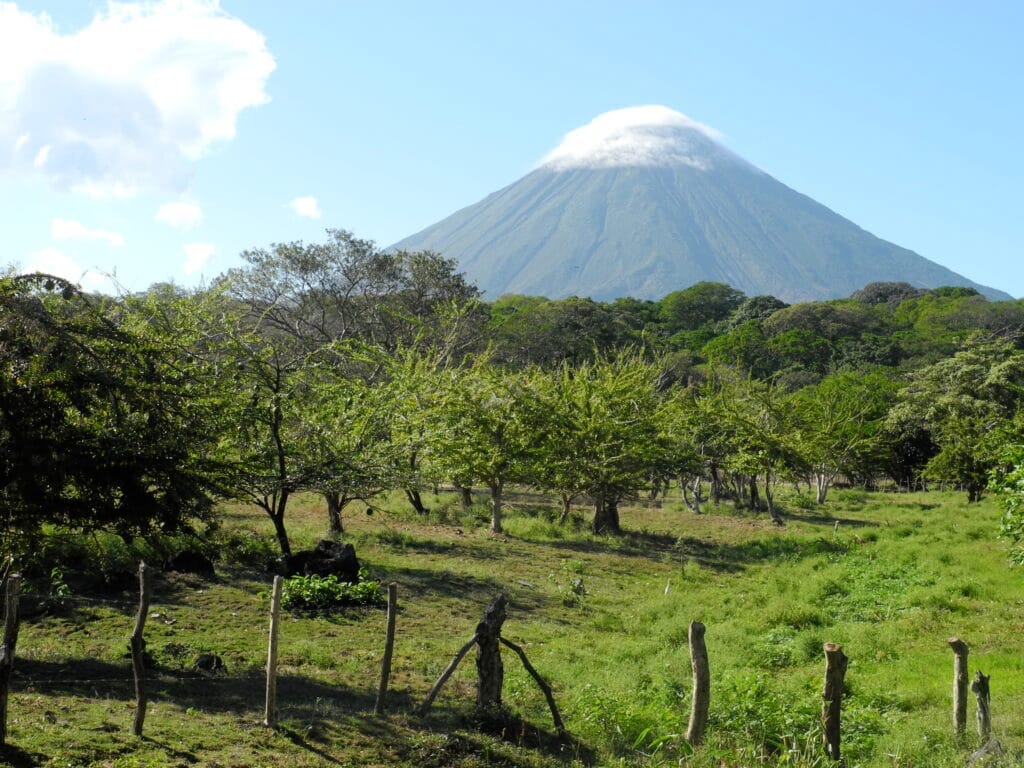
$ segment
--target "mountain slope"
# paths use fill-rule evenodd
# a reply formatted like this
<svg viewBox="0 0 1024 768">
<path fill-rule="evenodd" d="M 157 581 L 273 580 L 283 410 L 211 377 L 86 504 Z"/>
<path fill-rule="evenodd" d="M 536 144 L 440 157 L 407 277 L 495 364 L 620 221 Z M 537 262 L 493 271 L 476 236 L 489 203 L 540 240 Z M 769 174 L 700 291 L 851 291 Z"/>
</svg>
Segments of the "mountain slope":
<svg viewBox="0 0 1024 768">
<path fill-rule="evenodd" d="M 396 244 L 395 248 L 435 250 L 453 259 L 491 297 L 509 292 L 556 297 L 579 295 L 605 300 L 621 296 L 653 299 L 703 280 L 728 283 L 750 295 L 771 294 L 790 302 L 847 296 L 872 281 L 905 281 L 919 287 L 972 286 L 994 299 L 1010 296 L 979 285 L 911 251 L 879 239 L 820 204 L 781 183 L 725 149 L 711 130 L 665 108 L 649 107 L 610 113 L 569 135 L 539 168 L 507 187 Z M 592 127 L 604 118 L 612 118 L 613 126 Z"/>
</svg>

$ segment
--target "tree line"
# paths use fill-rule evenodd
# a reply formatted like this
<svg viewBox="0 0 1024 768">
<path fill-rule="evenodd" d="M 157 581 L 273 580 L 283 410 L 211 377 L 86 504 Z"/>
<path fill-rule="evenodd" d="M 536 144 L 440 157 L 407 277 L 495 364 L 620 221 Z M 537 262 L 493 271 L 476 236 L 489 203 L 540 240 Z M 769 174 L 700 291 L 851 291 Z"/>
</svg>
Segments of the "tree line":
<svg viewBox="0 0 1024 768">
<path fill-rule="evenodd" d="M 535 487 L 560 498 L 563 520 L 577 498 L 593 504 L 593 531 L 616 534 L 620 502 L 677 484 L 691 510 L 726 498 L 782 521 L 774 496 L 779 481 L 795 482 L 818 505 L 838 479 L 873 487 L 884 480 L 909 489 L 929 481 L 952 482 L 976 501 L 993 479 L 1008 489 L 1018 476 L 1024 431 L 1024 303 L 990 302 L 969 288 L 917 289 L 904 283 L 875 283 L 842 300 L 787 304 L 769 296 L 748 296 L 722 283 L 699 283 L 657 301 L 566 299 L 508 296 L 487 303 L 450 261 L 430 252 L 387 252 L 344 231 L 332 230 L 322 244 L 284 243 L 242 253 L 243 264 L 200 290 L 158 284 L 141 294 L 116 297 L 89 295 L 55 276 L 7 274 L 0 279 L 0 535 L 6 551 L 29 551 L 47 531 L 109 530 L 127 539 L 185 530 L 216 515 L 218 499 L 241 499 L 259 506 L 271 520 L 282 553 L 289 554 L 288 503 L 300 491 L 323 494 L 330 530 L 340 534 L 347 504 L 401 488 L 415 511 L 427 515 L 421 494 L 427 488 L 451 484 L 469 504 L 471 487 L 488 490 L 491 529 L 501 531 L 504 494 L 510 485 Z M 1020 508 L 1011 504 L 1004 530 L 1019 538 L 1024 531 Z"/>
</svg>

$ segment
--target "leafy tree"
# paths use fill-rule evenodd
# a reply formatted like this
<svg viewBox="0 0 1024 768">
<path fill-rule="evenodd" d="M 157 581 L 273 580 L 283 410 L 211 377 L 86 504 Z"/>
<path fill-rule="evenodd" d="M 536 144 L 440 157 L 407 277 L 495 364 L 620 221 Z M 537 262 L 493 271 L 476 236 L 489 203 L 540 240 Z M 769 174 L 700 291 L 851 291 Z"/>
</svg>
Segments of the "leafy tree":
<svg viewBox="0 0 1024 768">
<path fill-rule="evenodd" d="M 661 319 L 669 334 L 674 334 L 680 331 L 695 331 L 726 320 L 743 303 L 745 296 L 742 292 L 723 283 L 711 282 L 700 282 L 688 288 L 668 294 L 661 300 L 659 310 Z"/>
<path fill-rule="evenodd" d="M 770 349 L 758 321 L 748 320 L 705 344 L 701 352 L 711 365 L 718 367 L 731 367 L 742 371 L 750 376 L 761 379 L 767 378 L 779 368 L 779 362 L 776 352 Z"/>
<path fill-rule="evenodd" d="M 537 297 L 505 296 L 492 304 L 490 326 L 493 357 L 496 363 L 523 367 L 528 365 L 555 366 L 563 362 L 580 363 L 632 340 L 636 332 L 605 304 L 586 298 L 571 298 L 555 301 Z"/>
<path fill-rule="evenodd" d="M 382 251 L 372 241 L 360 239 L 345 230 L 327 230 L 328 241 L 320 244 L 282 243 L 241 253 L 247 267 L 230 270 L 225 276 L 230 294 L 259 314 L 262 332 L 290 336 L 309 350 L 328 343 L 354 338 L 392 350 L 423 336 L 425 331 L 435 330 L 451 305 L 463 306 L 476 300 L 480 292 L 455 271 L 455 262 L 432 252 Z M 479 329 L 463 328 L 468 344 Z"/>
<path fill-rule="evenodd" d="M 551 374 L 550 385 L 541 390 L 541 411 L 544 415 L 545 429 L 539 435 L 538 457 L 534 464 L 535 483 L 568 496 L 583 492 L 594 498 L 595 510 L 593 529 L 595 533 L 619 533 L 621 529 L 618 512 L 618 502 L 632 496 L 648 483 L 652 469 L 663 465 L 665 452 L 658 428 L 658 368 L 630 352 L 573 367 L 565 366 Z"/>
<path fill-rule="evenodd" d="M 884 304 L 894 307 L 907 299 L 916 298 L 927 293 L 926 289 L 917 288 L 906 282 L 888 282 L 880 281 L 871 283 L 850 295 L 852 300 L 872 305 Z"/>
<path fill-rule="evenodd" d="M 890 428 L 904 431 L 926 429 L 938 450 L 925 466 L 923 474 L 934 479 L 955 481 L 966 488 L 970 502 L 979 500 L 987 483 L 989 472 L 997 465 L 1003 446 L 1016 440 L 1020 427 L 1014 417 L 1024 403 L 1024 353 L 1003 342 L 974 345 L 912 374 L 910 384 L 901 393 L 900 401 L 889 413 Z"/>
<path fill-rule="evenodd" d="M 432 413 L 433 431 L 429 437 L 432 463 L 450 477 L 465 483 L 483 483 L 491 492 L 491 531 L 502 533 L 502 506 L 504 489 L 509 482 L 524 482 L 527 478 L 530 458 L 535 446 L 540 415 L 527 373 L 509 373 L 492 365 L 482 356 L 469 369 L 442 370 Z"/>
<path fill-rule="evenodd" d="M 797 392 L 792 400 L 797 427 L 795 438 L 796 450 L 814 478 L 816 490 L 816 500 L 819 505 L 825 502 L 828 490 L 841 472 L 852 474 L 857 470 L 876 463 L 882 449 L 880 434 L 884 419 L 899 387 L 893 378 L 878 370 L 866 372 L 847 372 L 831 375 L 816 385 Z"/>
<path fill-rule="evenodd" d="M 777 311 L 790 305 L 770 295 L 758 295 L 745 299 L 732 313 L 726 321 L 727 329 L 733 329 L 750 321 L 755 321 L 760 324 Z"/>
<path fill-rule="evenodd" d="M 1000 534 L 1012 542 L 1011 558 L 1019 565 L 1024 563 L 1024 444 L 1016 443 L 1006 447 L 1001 456 L 1000 464 L 992 474 L 989 487 L 998 494 L 1003 510 L 1003 515 L 1000 526 Z"/>
<path fill-rule="evenodd" d="M 127 539 L 157 531 L 171 532 L 187 529 L 192 519 L 209 517 L 222 480 L 223 464 L 218 449 L 221 410 L 208 378 L 212 372 L 192 351 L 212 329 L 213 317 L 202 312 L 201 302 L 175 297 L 171 303 L 143 299 L 122 302 L 86 297 L 74 285 L 53 276 L 35 274 L 0 278 L 0 504 L 4 509 L 0 526 L 4 539 L 17 532 L 31 540 L 47 523 L 79 531 L 110 530 Z"/>
<path fill-rule="evenodd" d="M 772 384 L 736 376 L 727 371 L 720 371 L 709 383 L 702 395 L 708 399 L 709 411 L 717 421 L 722 432 L 719 451 L 724 454 L 723 465 L 732 473 L 738 502 L 749 494 L 750 507 L 759 507 L 758 480 L 762 482 L 766 509 L 774 523 L 783 523 L 774 505 L 774 488 L 780 473 L 790 471 L 799 464 L 799 457 L 792 444 L 794 423 L 791 399 Z"/>
</svg>

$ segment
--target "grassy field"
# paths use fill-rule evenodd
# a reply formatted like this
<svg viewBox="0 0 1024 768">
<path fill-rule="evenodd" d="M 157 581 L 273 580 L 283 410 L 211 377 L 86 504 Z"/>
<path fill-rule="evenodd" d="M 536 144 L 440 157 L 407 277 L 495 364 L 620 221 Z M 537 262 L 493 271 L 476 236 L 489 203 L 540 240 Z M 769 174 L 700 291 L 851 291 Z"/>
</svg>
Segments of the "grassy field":
<svg viewBox="0 0 1024 768">
<path fill-rule="evenodd" d="M 823 765 L 819 720 L 824 642 L 839 642 L 850 659 L 844 715 L 844 755 L 849 766 L 961 766 L 976 743 L 972 722 L 961 745 L 951 736 L 952 635 L 971 646 L 971 673 L 980 668 L 992 676 L 994 730 L 1004 749 L 1016 756 L 1024 750 L 1024 607 L 1020 572 L 1008 567 L 1004 545 L 994 538 L 999 514 L 991 500 L 967 507 L 961 494 L 872 494 L 839 490 L 823 509 L 803 509 L 783 495 L 786 527 L 722 506 L 697 517 L 674 500 L 623 507 L 623 538 L 594 537 L 586 532 L 585 509 L 566 527 L 551 522 L 555 509 L 540 496 L 512 495 L 505 536 L 488 535 L 482 497 L 479 514 L 460 514 L 454 495 L 428 496 L 431 518 L 415 518 L 398 494 L 377 504 L 371 516 L 362 505 L 346 510 L 346 536 L 373 577 L 399 585 L 398 631 L 386 717 L 371 716 L 386 628 L 383 609 L 357 608 L 322 617 L 287 616 L 280 635 L 279 730 L 262 728 L 270 578 L 258 565 L 272 551 L 269 523 L 254 510 L 232 507 L 218 536 L 226 556 L 215 579 L 159 574 L 145 634 L 153 661 L 151 703 L 142 740 L 131 735 L 134 696 L 127 650 L 137 598 L 131 585 L 99 593 L 75 589 L 46 612 L 23 621 L 10 698 L 8 748 L 0 758 L 15 766 L 275 766 L 430 766 L 687 765 L 696 766 Z M 543 697 L 513 655 L 506 652 L 505 715 L 478 715 L 473 709 L 475 668 L 468 657 L 423 720 L 411 714 L 458 648 L 469 639 L 488 601 L 502 591 L 509 599 L 504 635 L 525 648 L 534 667 L 551 682 L 572 738 L 556 739 Z M 712 704 L 706 744 L 693 754 L 681 737 L 689 715 L 690 675 L 687 630 L 691 620 L 704 621 L 712 672 Z M 324 530 L 325 510 L 313 497 L 295 503 L 288 522 L 296 546 L 311 545 Z M 226 660 L 226 674 L 207 677 L 190 670 L 194 658 L 213 651 Z"/>
</svg>

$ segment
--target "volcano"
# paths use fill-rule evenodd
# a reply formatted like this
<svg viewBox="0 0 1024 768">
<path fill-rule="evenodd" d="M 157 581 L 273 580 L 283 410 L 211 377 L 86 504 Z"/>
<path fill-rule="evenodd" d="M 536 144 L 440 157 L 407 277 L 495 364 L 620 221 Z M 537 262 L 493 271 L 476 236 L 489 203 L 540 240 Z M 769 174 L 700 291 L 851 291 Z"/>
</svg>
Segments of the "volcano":
<svg viewBox="0 0 1024 768">
<path fill-rule="evenodd" d="M 880 239 L 812 199 L 792 189 L 729 150 L 715 130 L 664 106 L 644 106 L 608 112 L 568 134 L 532 173 L 391 247 L 396 249 L 433 250 L 454 260 L 490 299 L 509 292 L 550 297 L 585 296 L 604 301 L 624 296 L 655 299 L 703 280 L 726 283 L 750 295 L 768 294 L 793 302 L 844 297 L 875 281 L 902 281 L 918 287 L 971 286 L 991 299 L 1009 299 L 1009 295 L 976 283 L 912 251 Z"/>
</svg>

